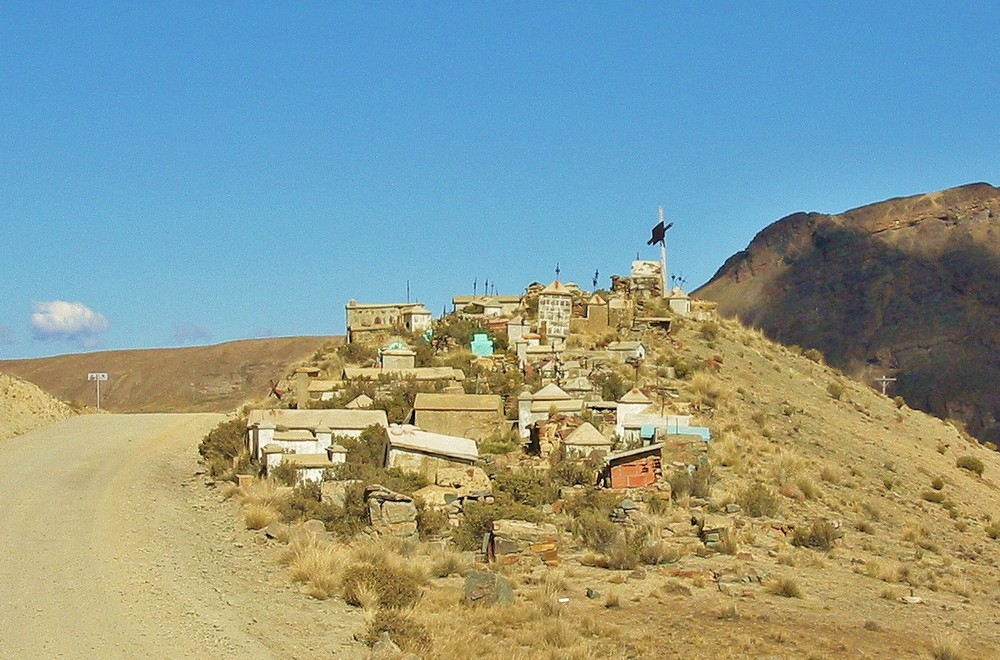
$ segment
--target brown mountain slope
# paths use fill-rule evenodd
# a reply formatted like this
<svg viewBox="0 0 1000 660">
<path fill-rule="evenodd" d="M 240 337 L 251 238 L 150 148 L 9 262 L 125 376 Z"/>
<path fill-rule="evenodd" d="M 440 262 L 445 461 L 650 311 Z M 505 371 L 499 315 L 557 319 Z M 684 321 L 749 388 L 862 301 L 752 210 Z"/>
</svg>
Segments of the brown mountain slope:
<svg viewBox="0 0 1000 660">
<path fill-rule="evenodd" d="M 268 380 L 283 378 L 290 365 L 310 357 L 320 347 L 338 338 L 332 337 L 290 337 L 234 341 L 210 346 L 157 349 L 112 351 L 0 362 L 0 370 L 34 382 L 62 399 L 92 406 L 95 402 L 95 386 L 86 380 L 88 372 L 108 372 L 109 380 L 101 385 L 101 406 L 109 410 L 123 412 L 175 412 L 228 411 L 248 400 L 259 400 L 268 394 Z"/>
<path fill-rule="evenodd" d="M 894 199 L 833 215 L 800 212 L 779 220 L 760 232 L 745 250 L 732 256 L 696 296 L 718 302 L 720 312 L 759 328 L 783 342 L 820 349 L 830 363 L 865 381 L 885 374 L 899 378 L 889 392 L 902 395 L 910 405 L 940 416 L 961 418 L 979 439 L 1000 442 L 1000 393 L 994 388 L 1000 369 L 1000 189 L 979 183 L 924 195 Z"/>
<path fill-rule="evenodd" d="M 0 372 L 0 440 L 16 436 L 47 424 L 65 419 L 74 414 L 72 408 L 63 402 L 56 399 L 35 385 L 13 376 Z"/>
</svg>

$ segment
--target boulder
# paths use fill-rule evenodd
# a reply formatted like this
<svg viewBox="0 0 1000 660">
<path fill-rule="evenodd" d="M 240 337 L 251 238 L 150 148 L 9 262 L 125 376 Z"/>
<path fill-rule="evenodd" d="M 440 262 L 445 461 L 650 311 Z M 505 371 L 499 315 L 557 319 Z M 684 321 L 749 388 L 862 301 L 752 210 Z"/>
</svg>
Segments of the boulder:
<svg viewBox="0 0 1000 660">
<path fill-rule="evenodd" d="M 513 590 L 508 580 L 502 576 L 484 571 L 469 571 L 465 578 L 463 593 L 463 602 L 467 605 L 508 605 L 513 603 L 515 598 Z"/>
</svg>

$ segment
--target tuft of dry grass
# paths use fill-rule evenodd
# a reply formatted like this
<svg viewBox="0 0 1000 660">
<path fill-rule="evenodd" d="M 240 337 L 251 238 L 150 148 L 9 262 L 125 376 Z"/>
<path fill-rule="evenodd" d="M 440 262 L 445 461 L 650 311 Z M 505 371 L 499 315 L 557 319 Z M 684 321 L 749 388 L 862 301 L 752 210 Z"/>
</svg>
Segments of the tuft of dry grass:
<svg viewBox="0 0 1000 660">
<path fill-rule="evenodd" d="M 928 650 L 931 657 L 935 660 L 960 660 L 964 657 L 957 639 L 949 635 L 936 635 L 932 641 Z"/>
<path fill-rule="evenodd" d="M 288 567 L 290 575 L 293 581 L 304 583 L 310 596 L 323 600 L 335 594 L 339 588 L 341 571 L 346 552 L 342 546 L 308 535 L 303 535 L 292 540 L 279 557 L 279 561 Z"/>
<path fill-rule="evenodd" d="M 253 503 L 244 507 L 243 512 L 244 519 L 247 529 L 256 530 L 263 529 L 278 519 L 280 515 L 278 511 L 268 504 L 263 504 Z"/>
<path fill-rule="evenodd" d="M 609 609 L 616 608 L 620 608 L 620 598 L 617 592 L 611 590 L 607 595 L 605 599 L 604 607 Z"/>
<path fill-rule="evenodd" d="M 767 591 L 772 594 L 788 598 L 803 598 L 804 596 L 800 586 L 793 577 L 783 576 L 775 580 L 768 585 Z"/>
</svg>

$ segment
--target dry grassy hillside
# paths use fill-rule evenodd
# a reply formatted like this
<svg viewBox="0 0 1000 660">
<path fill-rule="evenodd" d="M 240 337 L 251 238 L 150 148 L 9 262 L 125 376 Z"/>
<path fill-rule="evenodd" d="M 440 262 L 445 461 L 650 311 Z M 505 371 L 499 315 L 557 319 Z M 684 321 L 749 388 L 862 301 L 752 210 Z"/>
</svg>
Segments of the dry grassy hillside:
<svg viewBox="0 0 1000 660">
<path fill-rule="evenodd" d="M 373 630 L 391 630 L 394 641 L 429 658 L 464 657 L 584 658 L 603 657 L 890 657 L 983 658 L 1000 656 L 1000 631 L 996 609 L 1000 599 L 1000 519 L 1000 455 L 980 446 L 951 425 L 900 404 L 733 321 L 683 322 L 673 334 L 645 337 L 652 350 L 643 382 L 653 392 L 656 364 L 694 367 L 664 408 L 692 412 L 716 434 L 709 451 L 711 474 L 699 496 L 683 491 L 676 473 L 668 476 L 676 487 L 672 501 L 639 493 L 643 536 L 624 534 L 646 544 L 640 555 L 645 566 L 613 571 L 582 532 L 588 519 L 593 533 L 597 508 L 573 514 L 570 502 L 545 517 L 563 530 L 560 566 L 492 566 L 510 580 L 517 596 L 513 606 L 486 608 L 461 605 L 462 579 L 469 558 L 428 546 L 372 548 L 368 542 L 298 542 L 275 550 L 308 593 L 342 593 L 365 608 Z M 353 574 L 366 565 L 395 566 L 421 585 L 416 608 L 402 614 L 352 594 Z M 730 530 L 720 550 L 710 551 L 698 537 L 692 517 Z M 249 491 L 239 493 L 249 513 L 260 499 Z"/>
<path fill-rule="evenodd" d="M 119 412 L 223 412 L 231 410 L 246 401 L 264 398 L 269 392 L 268 380 L 284 378 L 290 365 L 308 358 L 327 343 L 340 340 L 335 337 L 290 337 L 234 341 L 210 346 L 158 349 L 111 351 L 22 360 L 0 361 L 0 370 L 34 382 L 60 398 L 89 406 L 95 405 L 95 387 L 86 378 L 88 372 L 107 372 L 110 379 L 101 386 L 102 408 Z"/>
<path fill-rule="evenodd" d="M 35 385 L 4 373 L 0 373 L 0 440 L 16 436 L 47 424 L 65 419 L 75 414 L 70 406 L 56 399 Z"/>
<path fill-rule="evenodd" d="M 760 232 L 745 250 L 735 255 L 694 295 L 718 302 L 720 312 L 762 329 L 782 343 L 820 349 L 830 363 L 863 381 L 886 375 L 899 377 L 892 389 L 911 405 L 944 418 L 961 419 L 978 439 L 1000 443 L 1000 396 L 993 384 L 1000 375 L 997 348 L 1000 343 L 1000 296 L 996 284 L 1000 276 L 1000 189 L 981 182 L 934 193 L 884 201 L 837 214 L 797 213 L 777 221 Z"/>
</svg>

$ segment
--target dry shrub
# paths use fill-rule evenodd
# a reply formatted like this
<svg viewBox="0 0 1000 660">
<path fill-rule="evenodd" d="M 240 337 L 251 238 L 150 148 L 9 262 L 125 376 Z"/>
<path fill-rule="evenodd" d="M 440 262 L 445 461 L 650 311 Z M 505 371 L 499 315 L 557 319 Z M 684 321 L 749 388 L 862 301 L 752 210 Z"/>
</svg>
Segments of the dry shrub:
<svg viewBox="0 0 1000 660">
<path fill-rule="evenodd" d="M 616 608 L 620 608 L 620 598 L 617 592 L 611 591 L 606 595 L 604 606 L 609 609 Z"/>
<path fill-rule="evenodd" d="M 239 492 L 239 488 L 237 484 L 233 482 L 225 482 L 219 490 L 220 494 L 221 494 L 223 499 L 227 500 L 232 498 Z"/>
<path fill-rule="evenodd" d="M 774 484 L 780 486 L 786 484 L 793 483 L 801 477 L 804 466 L 802 459 L 794 453 L 782 450 L 774 460 L 769 467 L 769 474 Z"/>
<path fill-rule="evenodd" d="M 768 592 L 780 596 L 788 598 L 803 598 L 803 593 L 799 585 L 793 578 L 785 576 L 777 579 L 769 584 L 767 588 Z"/>
<path fill-rule="evenodd" d="M 755 483 L 740 493 L 737 497 L 737 502 L 748 515 L 754 517 L 767 517 L 776 515 L 780 508 L 780 501 L 775 493 L 762 483 Z"/>
<path fill-rule="evenodd" d="M 704 373 L 698 373 L 691 379 L 691 388 L 692 392 L 691 403 L 696 407 L 705 407 L 714 408 L 719 402 L 724 393 L 724 388 L 721 382 L 716 378 Z"/>
<path fill-rule="evenodd" d="M 263 504 L 251 504 L 244 507 L 243 512 L 245 522 L 247 529 L 256 530 L 263 529 L 279 518 L 279 512 L 269 505 Z"/>
<path fill-rule="evenodd" d="M 977 457 L 969 455 L 965 455 L 956 459 L 956 466 L 974 473 L 979 476 L 983 475 L 985 468 L 985 466 L 982 460 Z"/>
<path fill-rule="evenodd" d="M 560 649 L 566 649 L 574 645 L 580 637 L 571 625 L 562 620 L 558 620 L 546 624 L 542 633 L 542 641 L 547 646 Z"/>
<path fill-rule="evenodd" d="M 816 486 L 812 480 L 806 477 L 801 477 L 796 481 L 796 485 L 804 497 L 809 500 L 813 500 L 818 499 L 821 495 L 820 489 Z"/>
<path fill-rule="evenodd" d="M 329 597 L 335 593 L 339 585 L 341 568 L 345 554 L 342 547 L 310 535 L 300 535 L 291 541 L 279 557 L 279 561 L 287 566 L 293 580 L 306 584 L 309 595 L 321 600 Z"/>
<path fill-rule="evenodd" d="M 469 569 L 469 564 L 465 556 L 458 552 L 451 550 L 444 550 L 431 556 L 430 567 L 431 574 L 440 578 L 444 578 L 454 574 L 462 574 Z"/>
<path fill-rule="evenodd" d="M 843 536 L 842 531 L 829 522 L 821 519 L 817 519 L 811 525 L 808 530 L 803 528 L 796 528 L 791 541 L 792 545 L 800 547 L 806 547 L 819 550 L 828 550 L 834 547 L 837 540 Z"/>
<path fill-rule="evenodd" d="M 574 523 L 574 532 L 586 547 L 601 553 L 608 552 L 618 540 L 620 533 L 617 525 L 609 520 L 608 516 L 598 511 L 587 511 L 577 517 Z"/>
<path fill-rule="evenodd" d="M 247 505 L 257 504 L 262 505 L 267 505 L 276 508 L 279 502 L 283 499 L 284 495 L 280 485 L 269 479 L 256 479 L 249 484 L 239 489 L 236 497 L 242 504 Z"/>
<path fill-rule="evenodd" d="M 356 548 L 349 564 L 344 567 L 343 586 L 343 594 L 345 601 L 352 605 L 361 606 L 364 598 L 370 598 L 373 593 L 380 608 L 398 609 L 412 607 L 418 603 L 422 595 L 422 587 L 426 582 L 427 577 L 423 563 L 409 561 L 390 550 L 381 543 L 368 543 Z"/>
<path fill-rule="evenodd" d="M 432 645 L 431 636 L 426 626 L 416 620 L 412 612 L 395 609 L 379 609 L 375 613 L 366 630 L 363 640 L 367 645 L 372 645 L 379 640 L 383 633 L 388 633 L 390 639 L 398 645 L 402 651 L 413 653 L 419 653 L 429 651 Z"/>
<path fill-rule="evenodd" d="M 957 639 L 949 635 L 936 635 L 932 641 L 928 650 L 931 656 L 935 660 L 960 660 L 964 657 Z"/>
<path fill-rule="evenodd" d="M 941 503 L 945 501 L 945 496 L 942 492 L 935 490 L 926 490 L 921 493 L 921 498 L 929 502 L 936 503 Z"/>
<path fill-rule="evenodd" d="M 1000 538 L 1000 521 L 993 521 L 985 526 L 985 532 L 988 537 L 995 540 Z"/>
<path fill-rule="evenodd" d="M 709 458 L 712 463 L 720 466 L 734 468 L 739 468 L 742 464 L 743 449 L 739 445 L 738 438 L 732 433 L 726 432 L 721 435 L 721 437 L 712 441 L 709 446 Z"/>
<path fill-rule="evenodd" d="M 828 465 L 824 465 L 821 469 L 819 474 L 822 481 L 835 485 L 839 484 L 842 478 L 840 470 L 836 466 Z"/>
</svg>

